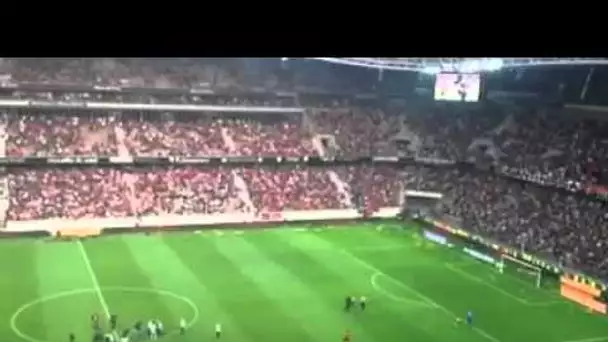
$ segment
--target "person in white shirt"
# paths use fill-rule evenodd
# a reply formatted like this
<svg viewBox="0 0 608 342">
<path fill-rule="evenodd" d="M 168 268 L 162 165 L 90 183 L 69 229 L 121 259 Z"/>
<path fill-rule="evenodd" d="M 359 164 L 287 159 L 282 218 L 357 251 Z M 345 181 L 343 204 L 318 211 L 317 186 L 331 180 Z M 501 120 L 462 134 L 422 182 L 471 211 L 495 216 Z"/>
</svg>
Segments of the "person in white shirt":
<svg viewBox="0 0 608 342">
<path fill-rule="evenodd" d="M 151 319 L 148 323 L 148 327 L 149 337 L 151 340 L 156 340 L 157 338 L 157 328 L 153 321 Z"/>
<path fill-rule="evenodd" d="M 164 334 L 164 327 L 162 322 L 158 319 L 157 320 L 156 318 L 155 323 L 157 329 L 157 333 L 159 336 L 163 336 Z"/>
<path fill-rule="evenodd" d="M 180 335 L 181 334 L 185 334 L 186 329 L 187 325 L 186 320 L 183 318 L 181 318 L 179 322 Z"/>
<path fill-rule="evenodd" d="M 366 308 L 366 306 L 367 298 L 365 296 L 361 296 L 359 300 L 360 307 L 363 312 Z"/>
<path fill-rule="evenodd" d="M 221 329 L 222 331 L 221 325 L 220 323 L 216 323 L 215 326 L 215 335 L 216 339 L 219 339 L 221 336 Z"/>
</svg>

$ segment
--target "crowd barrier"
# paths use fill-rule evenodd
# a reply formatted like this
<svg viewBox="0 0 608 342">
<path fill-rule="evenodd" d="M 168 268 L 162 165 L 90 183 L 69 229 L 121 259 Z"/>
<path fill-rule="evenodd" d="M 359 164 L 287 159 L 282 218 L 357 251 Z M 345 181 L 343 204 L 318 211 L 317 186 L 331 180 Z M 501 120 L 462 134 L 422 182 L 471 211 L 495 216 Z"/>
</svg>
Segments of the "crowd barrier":
<svg viewBox="0 0 608 342">
<path fill-rule="evenodd" d="M 117 218 L 92 218 L 70 220 L 66 219 L 54 219 L 19 221 L 8 221 L 3 231 L 4 235 L 38 232 L 42 231 L 52 235 L 57 235 L 57 232 L 75 234 L 79 231 L 83 234 L 88 234 L 94 230 L 135 229 L 142 227 L 149 227 L 159 229 L 178 228 L 182 226 L 213 226 L 231 224 L 262 223 L 313 221 L 351 220 L 363 218 L 365 216 L 356 209 L 343 209 L 339 210 L 314 210 L 298 211 L 264 212 L 255 214 L 247 213 L 231 213 L 207 215 L 163 215 Z M 368 216 L 372 218 L 392 218 L 398 215 L 400 207 L 384 207 Z"/>
</svg>

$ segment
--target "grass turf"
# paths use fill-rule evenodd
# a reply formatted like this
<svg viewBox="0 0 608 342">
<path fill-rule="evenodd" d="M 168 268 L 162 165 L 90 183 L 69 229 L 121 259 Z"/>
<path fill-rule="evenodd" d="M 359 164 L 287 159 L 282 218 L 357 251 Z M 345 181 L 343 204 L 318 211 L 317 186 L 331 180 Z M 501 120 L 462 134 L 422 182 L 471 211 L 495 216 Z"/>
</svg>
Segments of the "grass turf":
<svg viewBox="0 0 608 342">
<path fill-rule="evenodd" d="M 402 228 L 396 223 L 385 222 L 340 226 L 347 229 L 326 229 L 321 225 L 288 225 L 291 229 L 186 232 L 158 235 L 119 235 L 78 242 L 50 242 L 29 239 L 0 241 L 0 257 L 5 263 L 0 288 L 4 295 L 0 307 L 0 340 L 7 341 L 51 342 L 67 341 L 69 332 L 75 332 L 77 341 L 91 341 L 90 315 L 95 312 L 103 316 L 106 309 L 118 315 L 119 327 L 130 327 L 136 320 L 161 319 L 169 332 L 175 329 L 180 316 L 193 322 L 185 337 L 175 334 L 162 338 L 163 342 L 213 340 L 214 323 L 222 322 L 224 335 L 221 341 L 240 342 L 296 342 L 339 341 L 345 328 L 353 332 L 353 341 L 480 342 L 591 342 L 608 341 L 608 321 L 560 298 L 552 291 L 534 288 L 534 279 L 500 274 L 490 266 L 478 262 L 463 254 L 424 240 L 413 226 Z M 369 297 L 367 311 L 343 312 L 343 302 L 346 295 Z M 463 317 L 467 310 L 474 311 L 474 328 L 455 324 L 455 316 Z"/>
</svg>

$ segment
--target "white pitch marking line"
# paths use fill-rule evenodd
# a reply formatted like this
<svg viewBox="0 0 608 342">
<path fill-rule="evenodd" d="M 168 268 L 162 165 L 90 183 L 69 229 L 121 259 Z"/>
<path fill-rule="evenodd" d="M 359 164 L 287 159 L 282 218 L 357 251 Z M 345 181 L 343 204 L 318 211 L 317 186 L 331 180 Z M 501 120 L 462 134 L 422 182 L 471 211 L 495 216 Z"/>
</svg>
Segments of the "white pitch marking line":
<svg viewBox="0 0 608 342">
<path fill-rule="evenodd" d="M 434 307 L 442 311 L 449 316 L 455 319 L 460 317 L 448 309 L 441 305 L 397 279 L 383 272 L 374 266 L 356 256 L 348 251 L 343 249 L 337 248 L 341 252 L 349 256 L 355 261 L 366 268 L 370 270 L 381 274 L 392 281 L 396 284 L 401 286 L 405 289 L 408 290 L 422 299 Z M 474 326 L 473 329 L 474 331 L 488 340 L 494 342 L 501 342 L 500 340 L 494 337 L 483 330 Z M 597 342 L 595 341 L 566 341 L 569 342 Z"/>
<path fill-rule="evenodd" d="M 489 283 L 484 280 L 477 277 L 459 268 L 455 267 L 448 263 L 445 263 L 446 267 L 450 270 L 459 274 L 463 277 L 473 281 L 477 282 L 490 288 L 524 305 L 530 305 L 529 301 L 506 291 Z"/>
<path fill-rule="evenodd" d="M 85 248 L 80 239 L 78 239 L 77 242 L 84 262 L 90 276 L 92 280 L 95 291 L 106 316 L 106 317 L 110 317 L 111 313 L 108 305 L 104 297 L 96 275 L 94 271 L 87 253 Z"/>
</svg>

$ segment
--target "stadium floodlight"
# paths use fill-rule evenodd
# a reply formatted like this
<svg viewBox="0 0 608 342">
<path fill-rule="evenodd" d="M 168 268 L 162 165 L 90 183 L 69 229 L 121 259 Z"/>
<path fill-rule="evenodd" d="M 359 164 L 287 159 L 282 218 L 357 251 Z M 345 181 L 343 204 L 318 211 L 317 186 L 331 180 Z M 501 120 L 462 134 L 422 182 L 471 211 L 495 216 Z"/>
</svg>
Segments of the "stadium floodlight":
<svg viewBox="0 0 608 342">
<path fill-rule="evenodd" d="M 505 273 L 505 271 L 515 273 L 519 277 L 527 278 L 534 281 L 535 286 L 539 288 L 542 286 L 542 269 L 539 267 L 530 263 L 517 259 L 505 254 L 502 254 L 499 266 L 500 273 Z"/>
</svg>

